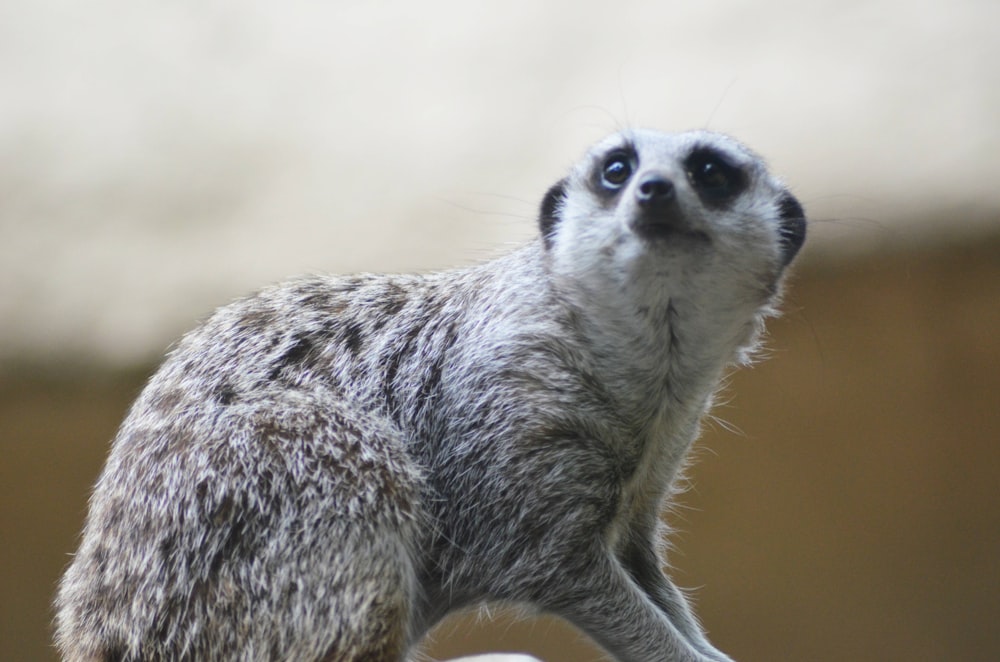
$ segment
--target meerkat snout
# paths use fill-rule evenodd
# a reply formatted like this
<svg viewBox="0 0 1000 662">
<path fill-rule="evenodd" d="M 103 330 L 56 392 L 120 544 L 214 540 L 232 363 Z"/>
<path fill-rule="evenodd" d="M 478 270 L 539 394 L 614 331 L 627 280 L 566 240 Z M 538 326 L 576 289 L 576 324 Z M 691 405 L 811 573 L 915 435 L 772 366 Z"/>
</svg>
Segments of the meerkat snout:
<svg viewBox="0 0 1000 662">
<path fill-rule="evenodd" d="M 641 235 L 652 238 L 665 237 L 679 231 L 686 231 L 684 214 L 678 202 L 676 189 L 672 180 L 656 171 L 643 174 L 637 181 L 635 197 L 640 212 L 632 220 L 633 229 Z"/>
</svg>

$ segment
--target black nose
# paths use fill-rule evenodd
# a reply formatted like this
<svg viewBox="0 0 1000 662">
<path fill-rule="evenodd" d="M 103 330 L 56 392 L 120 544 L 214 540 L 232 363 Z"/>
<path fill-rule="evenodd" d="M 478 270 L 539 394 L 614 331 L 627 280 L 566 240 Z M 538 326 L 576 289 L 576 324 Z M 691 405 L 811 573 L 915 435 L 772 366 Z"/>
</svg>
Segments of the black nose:
<svg viewBox="0 0 1000 662">
<path fill-rule="evenodd" d="M 648 209 L 661 209 L 672 203 L 675 198 L 675 187 L 671 181 L 660 175 L 651 174 L 646 176 L 638 183 L 637 192 L 637 198 L 640 205 Z"/>
</svg>

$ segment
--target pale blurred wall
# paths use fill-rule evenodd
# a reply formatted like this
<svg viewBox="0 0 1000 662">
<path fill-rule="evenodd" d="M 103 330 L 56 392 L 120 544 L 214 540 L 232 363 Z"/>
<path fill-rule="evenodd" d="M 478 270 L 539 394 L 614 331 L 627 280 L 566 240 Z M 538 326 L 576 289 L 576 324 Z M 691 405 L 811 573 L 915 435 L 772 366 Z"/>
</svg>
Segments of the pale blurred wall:
<svg viewBox="0 0 1000 662">
<path fill-rule="evenodd" d="M 534 209 L 543 192 L 591 141 L 623 125 L 647 125 L 672 130 L 702 126 L 733 133 L 767 156 L 799 193 L 815 221 L 809 250 L 831 245 L 878 248 L 940 232 L 977 232 L 1000 206 L 997 178 L 1000 149 L 1000 3 L 987 0 L 848 2 L 535 2 L 530 0 L 333 3 L 257 1 L 174 3 L 127 0 L 8 0 L 0 11 L 0 367 L 6 360 L 126 365 L 153 360 L 196 316 L 264 282 L 299 272 L 434 268 L 473 260 L 532 234 Z M 957 217 L 944 229 L 930 224 L 942 209 Z"/>
</svg>

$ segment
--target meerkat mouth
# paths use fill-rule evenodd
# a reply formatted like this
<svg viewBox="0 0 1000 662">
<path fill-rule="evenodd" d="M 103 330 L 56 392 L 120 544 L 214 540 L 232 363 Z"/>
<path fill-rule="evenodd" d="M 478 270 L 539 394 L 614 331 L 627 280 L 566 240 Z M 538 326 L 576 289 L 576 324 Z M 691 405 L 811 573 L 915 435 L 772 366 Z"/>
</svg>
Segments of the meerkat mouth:
<svg viewBox="0 0 1000 662">
<path fill-rule="evenodd" d="M 665 213 L 661 212 L 655 213 L 646 212 L 637 215 L 630 224 L 631 230 L 644 240 L 657 243 L 682 241 L 691 242 L 710 243 L 711 239 L 707 232 L 696 228 L 684 217 L 679 208 L 673 212 Z"/>
<path fill-rule="evenodd" d="M 645 240 L 658 243 L 671 243 L 679 241 L 701 243 L 710 243 L 710 236 L 705 232 L 688 228 L 657 224 L 642 223 L 635 227 L 636 233 Z"/>
</svg>

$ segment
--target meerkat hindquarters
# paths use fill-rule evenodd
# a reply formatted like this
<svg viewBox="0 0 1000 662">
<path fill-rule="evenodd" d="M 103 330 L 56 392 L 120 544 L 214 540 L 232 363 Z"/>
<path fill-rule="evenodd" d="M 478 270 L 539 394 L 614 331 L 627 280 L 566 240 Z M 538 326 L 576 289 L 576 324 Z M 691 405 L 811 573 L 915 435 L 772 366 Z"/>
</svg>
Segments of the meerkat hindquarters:
<svg viewBox="0 0 1000 662">
<path fill-rule="evenodd" d="M 398 432 L 386 421 L 358 411 L 319 389 L 313 393 L 281 392 L 230 409 L 207 426 L 194 404 L 165 430 L 139 424 L 124 429 L 122 442 L 147 450 L 164 442 L 171 460 L 155 465 L 146 452 L 126 455 L 104 477 L 87 524 L 88 535 L 62 585 L 57 639 L 68 660 L 209 659 L 398 660 L 410 645 L 409 623 L 417 584 L 410 556 L 420 534 L 420 476 L 401 448 Z M 126 493 L 109 484 L 128 485 Z"/>
</svg>

